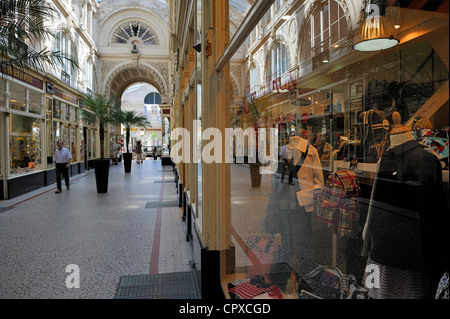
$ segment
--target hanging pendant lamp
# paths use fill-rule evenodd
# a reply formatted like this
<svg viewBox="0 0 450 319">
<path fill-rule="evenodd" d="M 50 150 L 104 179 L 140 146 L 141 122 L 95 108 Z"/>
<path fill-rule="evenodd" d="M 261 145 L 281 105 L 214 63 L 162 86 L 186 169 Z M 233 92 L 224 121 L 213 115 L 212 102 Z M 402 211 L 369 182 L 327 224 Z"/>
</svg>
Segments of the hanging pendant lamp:
<svg viewBox="0 0 450 319">
<path fill-rule="evenodd" d="M 362 25 L 358 30 L 355 36 L 353 49 L 360 51 L 376 51 L 388 49 L 394 47 L 399 43 L 399 39 L 397 37 L 397 32 L 393 22 L 387 17 L 378 15 L 369 19 L 365 19 Z"/>
</svg>

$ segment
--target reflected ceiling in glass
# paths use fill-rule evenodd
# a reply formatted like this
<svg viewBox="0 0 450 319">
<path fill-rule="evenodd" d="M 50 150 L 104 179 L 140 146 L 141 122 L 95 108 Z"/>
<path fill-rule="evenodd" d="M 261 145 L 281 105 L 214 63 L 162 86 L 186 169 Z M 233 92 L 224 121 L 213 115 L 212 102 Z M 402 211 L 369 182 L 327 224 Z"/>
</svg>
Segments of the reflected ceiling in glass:
<svg viewBox="0 0 450 319">
<path fill-rule="evenodd" d="M 250 7 L 252 5 L 246 0 L 230 0 L 229 2 L 230 6 L 232 6 L 241 11 L 244 13 L 246 13 Z"/>
</svg>

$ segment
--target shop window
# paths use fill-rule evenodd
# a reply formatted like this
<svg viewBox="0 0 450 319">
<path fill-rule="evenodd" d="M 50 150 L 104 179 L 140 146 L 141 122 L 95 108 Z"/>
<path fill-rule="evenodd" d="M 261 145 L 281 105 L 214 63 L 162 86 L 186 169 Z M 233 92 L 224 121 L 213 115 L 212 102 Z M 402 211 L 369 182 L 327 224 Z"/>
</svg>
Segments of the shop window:
<svg viewBox="0 0 450 319">
<path fill-rule="evenodd" d="M 69 125 L 65 124 L 66 125 L 62 125 L 62 132 L 63 134 L 62 139 L 64 146 L 70 150 L 70 130 Z"/>
<path fill-rule="evenodd" d="M 69 120 L 72 122 L 76 122 L 77 120 L 78 108 L 74 106 L 70 105 L 69 107 L 70 113 Z"/>
<path fill-rule="evenodd" d="M 77 147 L 77 127 L 72 125 L 70 127 L 70 147 L 68 146 L 66 146 L 69 150 L 72 156 L 74 162 L 78 162 L 78 158 Z"/>
<path fill-rule="evenodd" d="M 53 152 L 55 150 L 56 144 L 58 140 L 61 140 L 61 123 L 59 122 L 55 122 L 54 120 L 53 125 L 53 144 L 49 146 L 50 150 L 51 148 Z"/>
<path fill-rule="evenodd" d="M 51 99 L 47 99 L 46 116 L 47 123 L 46 128 L 45 136 L 47 152 L 46 156 L 47 158 L 47 168 L 50 168 L 54 166 L 53 161 L 53 145 L 57 144 L 53 142 L 53 131 L 52 118 L 53 104 L 53 100 Z"/>
<path fill-rule="evenodd" d="M 409 23 L 412 41 L 392 49 L 367 55 L 353 50 L 334 51 L 333 59 L 318 72 L 296 78 L 297 94 L 268 94 L 243 101 L 239 109 L 230 104 L 230 125 L 234 130 L 261 127 L 275 129 L 278 147 L 276 172 L 268 172 L 268 165 L 250 161 L 247 139 L 242 142 L 243 153 L 234 144 L 235 162 L 230 164 L 230 194 L 223 194 L 220 200 L 230 200 L 230 248 L 236 253 L 224 263 L 222 285 L 227 298 L 296 298 L 305 299 L 324 298 L 434 298 L 439 279 L 444 275 L 448 261 L 445 237 L 448 218 L 448 88 L 447 42 L 436 40 L 449 34 L 442 27 L 448 24 L 448 17 L 430 12 L 422 12 L 434 20 L 425 28 L 417 18 L 417 10 L 401 9 L 402 18 Z M 300 62 L 322 57 L 334 44 L 342 44 L 349 31 L 344 11 L 336 0 L 314 2 L 323 4 L 314 10 L 301 27 Z M 266 75 L 277 74 L 282 65 L 271 50 L 267 63 Z M 244 153 L 243 162 L 238 161 L 238 154 Z M 415 280 L 402 280 L 405 276 L 414 276 Z M 364 225 L 372 231 L 363 233 Z M 351 289 L 345 289 L 340 283 L 345 283 Z M 247 294 L 251 288 L 256 294 Z M 374 275 L 373 270 L 382 270 Z M 341 54 L 348 54 L 343 60 Z"/>
<path fill-rule="evenodd" d="M 6 81 L 0 75 L 0 107 L 5 107 L 5 94 L 4 94 L 6 90 Z"/>
<path fill-rule="evenodd" d="M 79 134 L 80 137 L 79 142 L 79 152 L 80 158 L 79 156 L 79 161 L 82 162 L 85 160 L 85 150 L 84 133 L 84 129 L 80 127 Z"/>
<path fill-rule="evenodd" d="M 32 90 L 29 90 L 29 112 L 31 113 L 38 114 L 42 114 L 43 97 L 42 93 L 37 92 Z"/>
<path fill-rule="evenodd" d="M 12 109 L 14 109 L 22 111 L 26 111 L 26 96 L 27 92 L 25 87 L 11 82 L 10 86 L 9 107 Z"/>
<path fill-rule="evenodd" d="M 67 120 L 71 119 L 70 118 L 70 108 L 68 104 L 66 103 L 61 102 L 61 109 L 62 115 L 62 119 Z"/>
<path fill-rule="evenodd" d="M 40 141 L 41 137 L 41 119 L 38 119 L 14 114 L 10 114 L 10 130 L 9 134 L 10 138 L 9 142 L 10 146 L 10 175 L 22 174 L 31 172 L 42 169 L 41 150 L 41 145 Z"/>
<path fill-rule="evenodd" d="M 61 102 L 57 100 L 53 100 L 53 118 L 57 119 L 61 119 L 62 117 L 62 113 Z"/>
</svg>

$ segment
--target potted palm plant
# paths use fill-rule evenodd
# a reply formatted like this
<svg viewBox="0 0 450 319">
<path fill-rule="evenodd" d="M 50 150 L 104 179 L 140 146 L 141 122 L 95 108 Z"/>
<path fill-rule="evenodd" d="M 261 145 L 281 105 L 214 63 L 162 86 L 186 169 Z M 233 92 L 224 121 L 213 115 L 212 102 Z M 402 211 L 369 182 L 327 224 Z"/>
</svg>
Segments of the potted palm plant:
<svg viewBox="0 0 450 319">
<path fill-rule="evenodd" d="M 97 190 L 98 193 L 106 193 L 108 189 L 108 183 L 110 159 L 105 159 L 104 154 L 105 133 L 105 129 L 108 124 L 116 123 L 115 117 L 113 115 L 119 107 L 114 98 L 108 98 L 101 95 L 97 95 L 93 97 L 88 97 L 83 101 L 87 108 L 81 110 L 83 118 L 87 122 L 98 125 L 99 129 L 100 147 L 100 159 L 96 159 L 94 162 Z"/>
<path fill-rule="evenodd" d="M 259 158 L 258 150 L 259 142 L 258 130 L 261 125 L 261 109 L 265 107 L 262 105 L 258 105 L 254 102 L 250 102 L 245 99 L 241 108 L 233 122 L 232 126 L 235 127 L 241 126 L 252 127 L 256 135 L 255 137 L 256 147 L 256 154 L 254 154 L 254 157 L 247 157 L 248 162 L 250 171 L 251 188 L 260 188 L 261 184 L 261 177 L 260 168 L 262 164 Z"/>
<path fill-rule="evenodd" d="M 126 153 L 123 153 L 123 156 L 125 173 L 131 172 L 132 154 L 133 153 L 129 151 L 130 131 L 132 127 L 145 127 L 150 124 L 147 122 L 145 117 L 133 111 L 128 111 L 118 110 L 115 114 L 116 122 L 124 125 L 126 133 L 125 139 L 126 141 Z"/>
</svg>

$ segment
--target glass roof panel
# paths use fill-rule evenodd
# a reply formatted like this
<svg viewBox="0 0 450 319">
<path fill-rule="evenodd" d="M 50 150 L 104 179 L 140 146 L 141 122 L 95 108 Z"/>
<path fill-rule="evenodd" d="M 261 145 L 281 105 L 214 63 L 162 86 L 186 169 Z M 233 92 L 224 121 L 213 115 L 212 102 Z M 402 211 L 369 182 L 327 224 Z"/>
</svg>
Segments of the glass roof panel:
<svg viewBox="0 0 450 319">
<path fill-rule="evenodd" d="M 232 6 L 245 13 L 250 8 L 250 4 L 249 1 L 245 0 L 230 0 L 229 2 L 230 6 Z"/>
</svg>

